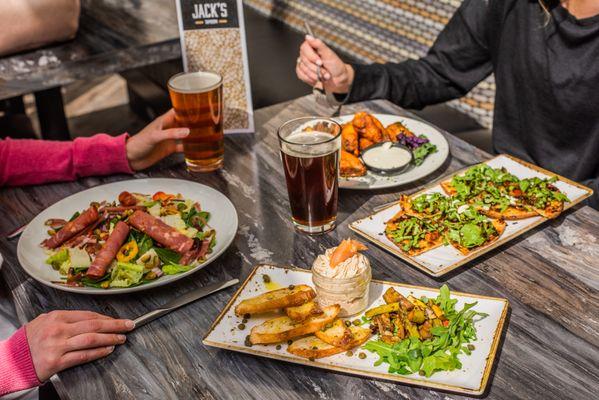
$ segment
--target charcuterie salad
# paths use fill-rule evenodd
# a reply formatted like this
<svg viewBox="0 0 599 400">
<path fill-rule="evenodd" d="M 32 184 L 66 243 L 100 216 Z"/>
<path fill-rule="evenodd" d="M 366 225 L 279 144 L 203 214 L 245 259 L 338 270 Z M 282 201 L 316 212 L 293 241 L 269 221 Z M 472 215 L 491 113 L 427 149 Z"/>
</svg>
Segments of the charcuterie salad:
<svg viewBox="0 0 599 400">
<path fill-rule="evenodd" d="M 87 286 L 106 289 L 132 287 L 153 281 L 165 275 L 179 274 L 190 270 L 203 262 L 209 257 L 216 242 L 216 231 L 209 226 L 210 213 L 202 209 L 200 204 L 176 194 L 158 192 L 152 195 L 122 192 L 117 201 L 93 203 L 85 210 L 76 213 L 68 219 L 51 219 L 46 221 L 49 237 L 40 244 L 49 252 L 46 263 L 59 272 L 63 280 L 55 282 L 71 286 Z"/>
</svg>

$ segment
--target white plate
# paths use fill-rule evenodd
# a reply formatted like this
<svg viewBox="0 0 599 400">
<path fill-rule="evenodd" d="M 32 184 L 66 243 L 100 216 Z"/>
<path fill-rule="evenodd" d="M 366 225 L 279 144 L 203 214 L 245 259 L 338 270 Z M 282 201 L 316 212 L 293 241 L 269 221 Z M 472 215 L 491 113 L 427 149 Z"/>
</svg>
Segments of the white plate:
<svg viewBox="0 0 599 400">
<path fill-rule="evenodd" d="M 443 135 L 439 130 L 428 124 L 411 118 L 385 114 L 372 114 L 386 127 L 393 123 L 400 121 L 416 135 L 420 135 L 424 134 L 431 142 L 437 146 L 437 152 L 427 156 L 424 161 L 420 166 L 415 166 L 403 173 L 397 175 L 389 176 L 376 174 L 370 171 L 363 177 L 346 178 L 340 177 L 339 183 L 339 187 L 343 189 L 359 189 L 366 190 L 390 188 L 409 183 L 425 177 L 433 172 L 443 165 L 449 154 L 449 146 L 447 141 Z M 346 115 L 334 119 L 342 125 L 349 122 L 353 119 L 353 115 Z"/>
<path fill-rule="evenodd" d="M 506 221 L 507 225 L 505 231 L 499 239 L 468 254 L 464 255 L 451 245 L 444 245 L 413 257 L 402 253 L 385 235 L 386 222 L 402 209 L 398 203 L 360 220 L 355 221 L 350 224 L 350 229 L 428 274 L 437 277 L 445 274 L 535 227 L 548 219 L 538 216 L 520 220 Z M 521 179 L 533 177 L 548 178 L 557 175 L 533 165 L 506 155 L 500 155 L 485 162 L 489 166 L 496 168 L 505 167 L 507 171 Z M 560 176 L 555 184 L 571 201 L 564 204 L 564 209 L 568 209 L 591 195 L 592 190 Z M 413 196 L 424 193 L 435 192 L 444 193 L 440 185 L 434 185 L 419 192 Z M 444 180 L 448 180 L 452 177 L 448 177 Z"/>
<path fill-rule="evenodd" d="M 227 249 L 235 237 L 238 225 L 237 213 L 232 203 L 221 193 L 207 186 L 194 182 L 176 179 L 156 178 L 151 178 L 116 182 L 99 186 L 74 194 L 52 205 L 38 215 L 30 222 L 20 238 L 17 249 L 18 260 L 25 271 L 33 278 L 44 285 L 65 291 L 88 294 L 120 294 L 141 291 L 168 284 L 188 276 L 209 264 Z M 40 244 L 47 236 L 47 227 L 43 223 L 50 218 L 68 218 L 76 212 L 88 208 L 91 202 L 104 200 L 111 201 L 117 200 L 119 193 L 125 191 L 152 194 L 160 190 L 167 193 L 180 193 L 186 198 L 199 202 L 202 208 L 211 213 L 210 224 L 216 231 L 216 245 L 206 262 L 185 273 L 163 276 L 153 282 L 129 288 L 120 288 L 100 289 L 89 287 L 73 287 L 52 283 L 61 279 L 61 275 L 45 262 L 47 255 Z"/>
<path fill-rule="evenodd" d="M 470 357 L 464 354 L 459 356 L 463 369 L 449 372 L 437 372 L 429 378 L 416 374 L 403 375 L 388 373 L 388 364 L 373 365 L 378 358 L 377 354 L 364 350 L 354 349 L 354 355 L 350 358 L 343 353 L 311 361 L 286 352 L 287 344 L 283 344 L 278 351 L 275 345 L 244 346 L 244 342 L 252 327 L 277 315 L 273 313 L 250 318 L 244 330 L 240 330 L 236 327 L 243 321 L 233 313 L 235 307 L 240 301 L 267 291 L 262 278 L 262 274 L 268 274 L 272 281 L 283 286 L 305 284 L 313 286 L 310 272 L 306 270 L 285 268 L 272 265 L 258 265 L 230 301 L 214 323 L 203 341 L 205 345 L 227 349 L 259 356 L 353 374 L 469 394 L 478 395 L 483 393 L 489 377 L 499 342 L 508 307 L 508 301 L 504 299 L 452 292 L 451 297 L 457 299 L 457 309 L 461 309 L 465 303 L 479 302 L 473 309 L 490 315 L 474 324 L 477 330 L 477 341 L 473 342 L 475 348 Z M 373 280 L 370 289 L 370 303 L 368 308 L 385 303 L 381 296 L 387 288 L 392 287 L 405 296 L 412 294 L 419 299 L 421 296 L 434 297 L 438 296 L 438 289 L 413 286 Z M 363 352 L 368 356 L 364 359 L 358 358 L 358 352 Z"/>
</svg>

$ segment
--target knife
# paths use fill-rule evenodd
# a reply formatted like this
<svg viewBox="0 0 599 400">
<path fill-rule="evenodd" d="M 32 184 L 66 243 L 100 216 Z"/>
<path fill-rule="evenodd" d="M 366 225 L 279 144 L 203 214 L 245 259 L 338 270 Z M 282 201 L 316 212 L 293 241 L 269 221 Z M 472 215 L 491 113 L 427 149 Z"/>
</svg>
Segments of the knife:
<svg viewBox="0 0 599 400">
<path fill-rule="evenodd" d="M 237 279 L 233 279 L 228 281 L 215 283 L 204 287 L 193 290 L 183 295 L 168 302 L 159 308 L 140 316 L 134 320 L 135 328 L 142 326 L 160 317 L 185 305 L 218 291 L 236 284 L 240 281 Z"/>
</svg>

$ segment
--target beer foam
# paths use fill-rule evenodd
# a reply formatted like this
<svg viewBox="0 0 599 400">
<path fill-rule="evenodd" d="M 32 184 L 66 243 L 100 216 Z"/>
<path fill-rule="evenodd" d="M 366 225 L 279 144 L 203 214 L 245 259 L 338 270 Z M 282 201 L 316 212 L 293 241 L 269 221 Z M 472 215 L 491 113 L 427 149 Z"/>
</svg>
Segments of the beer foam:
<svg viewBox="0 0 599 400">
<path fill-rule="evenodd" d="M 210 72 L 193 72 L 191 73 L 183 73 L 175 75 L 169 80 L 168 85 L 171 89 L 181 93 L 201 93 L 209 91 L 219 86 L 223 80 L 218 74 Z"/>
<path fill-rule="evenodd" d="M 332 140 L 336 136 L 326 132 L 316 131 L 296 131 L 285 138 L 281 145 L 281 150 L 285 153 L 291 156 L 303 158 L 326 155 L 339 150 L 339 140 Z"/>
</svg>

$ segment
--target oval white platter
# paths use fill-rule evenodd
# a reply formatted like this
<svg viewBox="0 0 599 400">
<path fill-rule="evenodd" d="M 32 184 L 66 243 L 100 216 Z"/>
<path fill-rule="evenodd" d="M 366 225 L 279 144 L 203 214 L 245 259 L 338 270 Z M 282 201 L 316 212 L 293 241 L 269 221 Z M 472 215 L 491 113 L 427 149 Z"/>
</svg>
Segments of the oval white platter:
<svg viewBox="0 0 599 400">
<path fill-rule="evenodd" d="M 431 142 L 437 146 L 437 152 L 427 156 L 421 165 L 415 166 L 400 174 L 389 176 L 376 174 L 370 171 L 364 177 L 340 178 L 339 183 L 339 187 L 343 189 L 353 189 L 366 190 L 390 188 L 406 184 L 423 178 L 434 172 L 443 165 L 449 154 L 449 145 L 443 134 L 436 128 L 424 122 L 412 118 L 386 114 L 373 114 L 385 127 L 396 122 L 401 122 L 417 136 L 424 134 Z M 342 125 L 348 123 L 353 119 L 353 115 L 345 115 L 334 119 Z"/>
<path fill-rule="evenodd" d="M 165 285 L 187 277 L 208 265 L 221 255 L 229 246 L 235 237 L 238 226 L 238 217 L 234 206 L 228 198 L 216 190 L 205 185 L 190 181 L 164 178 L 149 178 L 143 179 L 121 181 L 94 187 L 74 194 L 54 204 L 43 211 L 32 220 L 22 234 L 18 243 L 17 252 L 19 262 L 26 273 L 42 284 L 64 291 L 95 295 L 122 294 L 146 290 Z M 53 282 L 60 281 L 61 275 L 45 262 L 48 255 L 39 244 L 48 237 L 47 233 L 48 227 L 43 223 L 50 218 L 63 218 L 67 219 L 76 212 L 88 208 L 91 202 L 104 200 L 113 201 L 117 199 L 120 192 L 125 191 L 152 194 L 160 190 L 166 193 L 181 193 L 183 197 L 191 199 L 200 203 L 202 209 L 211 213 L 210 226 L 216 230 L 216 245 L 206 261 L 189 271 L 180 274 L 163 276 L 150 283 L 128 288 L 120 288 L 100 289 L 89 287 L 72 287 Z"/>
</svg>

